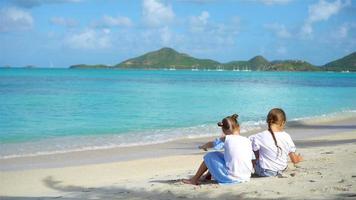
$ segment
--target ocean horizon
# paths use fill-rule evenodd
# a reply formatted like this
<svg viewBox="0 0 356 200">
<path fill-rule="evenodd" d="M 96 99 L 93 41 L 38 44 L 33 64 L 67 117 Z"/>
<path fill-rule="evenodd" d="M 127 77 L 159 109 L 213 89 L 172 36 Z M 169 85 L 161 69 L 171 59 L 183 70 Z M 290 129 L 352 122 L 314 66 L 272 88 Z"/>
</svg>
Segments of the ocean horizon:
<svg viewBox="0 0 356 200">
<path fill-rule="evenodd" d="M 271 108 L 278 107 L 285 109 L 289 121 L 319 117 L 335 116 L 341 113 L 356 112 L 356 73 L 300 72 L 254 72 L 220 71 L 201 71 L 179 70 L 174 71 L 156 70 L 107 70 L 39 69 L 0 69 L 0 158 L 8 158 L 94 149 L 100 149 L 165 142 L 178 139 L 219 135 L 221 130 L 215 124 L 224 117 L 235 113 L 239 114 L 243 133 L 265 126 L 265 117 Z"/>
</svg>

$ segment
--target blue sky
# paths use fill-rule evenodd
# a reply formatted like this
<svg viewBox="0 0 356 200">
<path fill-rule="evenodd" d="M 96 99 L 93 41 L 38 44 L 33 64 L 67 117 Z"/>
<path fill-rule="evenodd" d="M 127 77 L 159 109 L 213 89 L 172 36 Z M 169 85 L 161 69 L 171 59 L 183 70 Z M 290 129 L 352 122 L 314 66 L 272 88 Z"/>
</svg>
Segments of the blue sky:
<svg viewBox="0 0 356 200">
<path fill-rule="evenodd" d="M 107 0 L 103 1 L 95 0 L 1 0 L 0 5 L 0 66 L 8 65 L 20 67 L 27 65 L 35 65 L 41 67 L 67 67 L 73 64 L 116 64 L 126 59 L 163 47 L 171 47 L 179 51 L 201 58 L 209 58 L 222 62 L 226 62 L 234 60 L 247 60 L 256 55 L 262 55 L 269 60 L 282 59 L 300 59 L 319 65 L 344 56 L 356 50 L 356 1 L 346 0 L 232 0 L 225 1 L 219 0 L 141 0 Z"/>
</svg>

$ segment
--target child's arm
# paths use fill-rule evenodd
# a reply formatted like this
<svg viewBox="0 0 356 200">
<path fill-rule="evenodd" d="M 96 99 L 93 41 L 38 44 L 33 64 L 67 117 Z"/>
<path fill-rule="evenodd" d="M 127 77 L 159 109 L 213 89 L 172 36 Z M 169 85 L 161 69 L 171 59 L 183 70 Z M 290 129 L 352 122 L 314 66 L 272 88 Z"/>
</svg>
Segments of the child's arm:
<svg viewBox="0 0 356 200">
<path fill-rule="evenodd" d="M 293 152 L 289 153 L 289 156 L 290 158 L 294 165 L 295 164 L 296 164 L 302 161 L 303 161 L 303 159 L 301 155 L 299 154 L 297 154 Z"/>
<path fill-rule="evenodd" d="M 214 141 L 209 141 L 211 142 L 208 142 L 203 145 L 199 146 L 199 149 L 203 149 L 205 151 L 209 150 L 207 149 L 209 148 L 213 148 L 215 144 L 214 145 Z M 220 137 L 220 141 L 225 142 L 225 136 L 221 136 L 223 137 Z"/>
<path fill-rule="evenodd" d="M 213 148 L 214 145 L 212 141 L 210 142 L 208 142 L 203 145 L 199 146 L 199 149 L 203 149 L 204 151 L 208 151 L 208 148 Z"/>
<path fill-rule="evenodd" d="M 253 151 L 255 156 L 255 159 L 253 160 L 252 161 L 253 166 L 255 167 L 256 165 L 256 163 L 259 159 L 259 151 Z"/>
<path fill-rule="evenodd" d="M 255 157 L 256 159 L 254 160 L 258 160 L 259 158 L 259 150 L 257 151 L 253 151 L 255 155 Z"/>
</svg>

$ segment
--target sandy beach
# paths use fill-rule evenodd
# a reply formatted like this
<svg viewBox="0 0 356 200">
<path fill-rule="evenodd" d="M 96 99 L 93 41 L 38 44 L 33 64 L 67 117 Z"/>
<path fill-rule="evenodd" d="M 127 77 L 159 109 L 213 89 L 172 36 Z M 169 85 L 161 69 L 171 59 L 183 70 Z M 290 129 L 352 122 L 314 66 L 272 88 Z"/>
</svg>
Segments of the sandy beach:
<svg viewBox="0 0 356 200">
<path fill-rule="evenodd" d="M 291 122 L 286 130 L 294 139 L 299 153 L 303 155 L 304 161 L 297 165 L 289 163 L 289 167 L 282 177 L 258 178 L 251 178 L 251 182 L 227 186 L 221 186 L 212 182 L 203 183 L 198 186 L 186 185 L 181 183 L 180 179 L 192 176 L 200 163 L 205 152 L 198 150 L 196 146 L 212 138 L 186 139 L 162 144 L 80 152 L 20 158 L 0 159 L 0 199 L 158 199 L 356 199 L 356 169 L 354 165 L 356 161 L 356 116 L 343 116 L 336 118 L 325 118 L 303 121 Z M 247 133 L 246 136 L 253 133 Z"/>
</svg>

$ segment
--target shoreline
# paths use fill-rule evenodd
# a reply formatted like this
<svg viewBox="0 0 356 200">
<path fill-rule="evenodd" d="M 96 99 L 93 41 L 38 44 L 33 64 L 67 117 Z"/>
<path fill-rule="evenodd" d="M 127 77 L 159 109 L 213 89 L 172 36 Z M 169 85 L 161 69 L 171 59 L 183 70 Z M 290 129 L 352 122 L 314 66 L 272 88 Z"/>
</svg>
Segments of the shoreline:
<svg viewBox="0 0 356 200">
<path fill-rule="evenodd" d="M 171 141 L 161 143 L 123 147 L 116 147 L 104 149 L 95 149 L 79 151 L 74 151 L 44 155 L 24 156 L 25 157 L 3 158 L 0 159 L 0 171 L 13 171 L 33 169 L 66 167 L 92 164 L 128 161 L 143 159 L 157 158 L 171 156 L 191 155 L 197 153 L 197 147 L 204 142 L 212 140 L 220 135 L 215 135 L 217 136 L 178 139 Z M 297 146 L 303 146 L 305 143 L 312 144 L 305 141 L 307 141 L 313 138 L 321 138 L 319 137 L 334 135 L 336 130 L 340 133 L 346 133 L 356 129 L 356 113 L 352 112 L 345 114 L 334 114 L 292 121 L 287 123 L 286 131 L 291 135 Z M 258 132 L 264 130 L 263 126 L 241 134 L 245 137 Z M 314 146 L 321 145 L 330 145 L 319 141 L 314 143 Z M 348 143 L 353 142 L 353 140 L 345 140 L 338 143 Z"/>
<path fill-rule="evenodd" d="M 152 145 L 153 150 L 149 148 L 125 149 L 128 151 L 96 151 L 71 157 L 67 155 L 61 158 L 65 160 L 78 159 L 91 155 L 88 159 L 98 156 L 114 157 L 111 162 L 83 163 L 79 165 L 56 166 L 43 168 L 39 167 L 32 168 L 28 166 L 21 170 L 0 171 L 0 198 L 5 200 L 32 199 L 59 199 L 63 200 L 90 199 L 178 199 L 286 199 L 351 199 L 356 197 L 356 168 L 353 167 L 356 160 L 356 118 L 348 118 L 332 122 L 328 121 L 314 123 L 292 124 L 285 130 L 293 136 L 302 132 L 315 133 L 310 138 L 301 140 L 294 140 L 297 147 L 297 152 L 303 155 L 304 161 L 296 165 L 289 163 L 288 169 L 284 172 L 282 177 L 252 178 L 250 182 L 228 186 L 220 186 L 211 182 L 203 183 L 197 186 L 183 184 L 179 179 L 192 177 L 199 165 L 205 152 L 197 149 L 196 145 L 203 143 L 201 139 L 187 140 L 159 145 Z M 127 160 L 115 158 L 116 153 L 129 153 Z M 56 163 L 64 160 L 53 157 L 47 161 Z M 135 158 L 129 156 L 139 152 L 145 153 L 146 157 L 141 155 Z M 27 161 L 34 163 L 44 159 L 41 158 Z M 147 156 L 148 151 L 152 153 Z"/>
<path fill-rule="evenodd" d="M 356 71 L 344 70 L 311 70 L 307 71 L 299 70 L 301 71 L 295 70 L 282 70 L 278 71 L 268 70 L 262 71 L 264 70 L 243 70 L 225 69 L 221 70 L 211 69 L 206 68 L 202 69 L 195 70 L 195 68 L 188 68 L 171 70 L 170 68 L 117 68 L 113 67 L 101 68 L 79 68 L 61 67 L 34 67 L 30 68 L 26 67 L 19 67 L 15 66 L 11 67 L 1 67 L 0 65 L 0 70 L 11 70 L 15 69 L 16 70 L 20 69 L 29 70 L 60 70 L 64 69 L 69 70 L 111 70 L 132 71 L 168 71 L 172 72 L 179 71 L 191 71 L 196 72 L 194 71 L 205 72 L 232 72 L 236 73 L 241 72 L 243 73 L 248 72 L 269 72 L 274 73 L 279 72 L 284 73 L 282 72 L 299 73 L 356 73 Z"/>
</svg>

